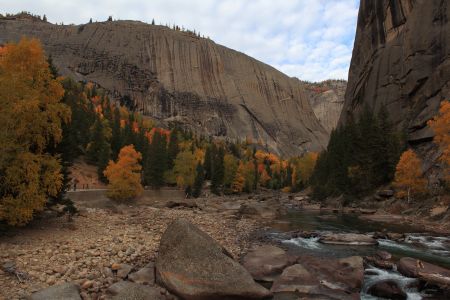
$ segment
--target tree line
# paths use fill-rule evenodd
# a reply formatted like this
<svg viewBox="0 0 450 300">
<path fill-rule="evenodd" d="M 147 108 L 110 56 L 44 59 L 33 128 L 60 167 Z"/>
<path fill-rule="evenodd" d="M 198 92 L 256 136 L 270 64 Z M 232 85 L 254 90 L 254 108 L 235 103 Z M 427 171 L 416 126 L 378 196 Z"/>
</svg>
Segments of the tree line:
<svg viewBox="0 0 450 300">
<path fill-rule="evenodd" d="M 244 141 L 232 141 L 220 140 L 195 134 L 174 124 L 166 128 L 159 127 L 150 119 L 109 100 L 106 93 L 93 83 L 76 81 L 60 76 L 50 57 L 46 57 L 38 40 L 24 38 L 18 43 L 10 43 L 0 48 L 0 128 L 0 222 L 12 225 L 23 225 L 32 220 L 33 216 L 47 205 L 58 203 L 65 204 L 67 212 L 73 212 L 75 208 L 64 192 L 72 185 L 70 168 L 79 157 L 96 166 L 99 179 L 109 184 L 109 196 L 116 199 L 131 198 L 142 192 L 142 187 L 157 188 L 165 186 L 177 186 L 185 190 L 187 196 L 197 197 L 201 195 L 206 181 L 210 181 L 211 191 L 217 194 L 252 192 L 259 188 L 291 190 L 298 190 L 308 184 L 317 155 L 308 153 L 301 157 L 283 159 L 272 153 L 263 150 L 248 139 Z"/>
</svg>

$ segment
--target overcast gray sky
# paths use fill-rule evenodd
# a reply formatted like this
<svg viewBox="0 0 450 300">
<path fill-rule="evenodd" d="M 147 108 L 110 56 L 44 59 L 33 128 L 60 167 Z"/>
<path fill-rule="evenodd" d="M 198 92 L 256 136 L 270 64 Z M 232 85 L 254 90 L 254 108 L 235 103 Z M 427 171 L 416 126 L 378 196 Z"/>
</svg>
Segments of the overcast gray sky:
<svg viewBox="0 0 450 300">
<path fill-rule="evenodd" d="M 347 79 L 355 32 L 359 0 L 353 0 L 183 0 L 101 0 L 97 1 L 77 0 L 70 1 L 54 0 L 0 0 L 0 13 L 16 13 L 24 10 L 39 15 L 45 14 L 50 22 L 68 24 L 72 23 L 79 24 L 88 22 L 90 18 L 103 22 L 110 14 L 115 19 L 126 19 L 139 20 L 150 23 L 153 17 L 157 23 L 174 24 L 198 31 L 218 43 L 240 51 L 271 65 L 285 73 L 303 80 L 319 81 L 331 78 L 338 79 Z"/>
</svg>

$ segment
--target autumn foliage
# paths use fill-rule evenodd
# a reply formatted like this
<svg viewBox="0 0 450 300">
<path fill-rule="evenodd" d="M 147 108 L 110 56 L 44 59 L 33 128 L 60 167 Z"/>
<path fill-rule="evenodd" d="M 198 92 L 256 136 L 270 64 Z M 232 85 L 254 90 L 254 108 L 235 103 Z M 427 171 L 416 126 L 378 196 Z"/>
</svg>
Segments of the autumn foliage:
<svg viewBox="0 0 450 300">
<path fill-rule="evenodd" d="M 393 184 L 397 191 L 396 197 L 401 198 L 407 198 L 408 202 L 414 196 L 422 194 L 426 191 L 426 187 L 427 181 L 423 178 L 422 169 L 421 171 L 422 164 L 421 160 L 417 156 L 414 151 L 410 149 L 406 151 L 401 155 L 400 160 L 396 168 L 395 177 Z"/>
<path fill-rule="evenodd" d="M 439 147 L 441 151 L 440 162 L 443 164 L 444 178 L 447 183 L 450 183 L 450 101 L 447 100 L 442 102 L 440 107 L 439 114 L 433 119 L 428 122 L 428 124 L 433 130 L 435 134 L 434 141 Z"/>
<path fill-rule="evenodd" d="M 32 219 L 34 212 L 42 210 L 49 197 L 56 196 L 61 188 L 62 183 L 61 166 L 58 159 L 47 152 L 48 148 L 53 147 L 62 140 L 62 123 L 70 119 L 70 111 L 67 106 L 60 102 L 64 91 L 59 81 L 53 78 L 47 61 L 41 46 L 38 40 L 24 38 L 18 44 L 11 43 L 2 48 L 0 55 L 0 166 L 0 220 L 12 225 L 24 225 Z"/>
<path fill-rule="evenodd" d="M 110 161 L 104 173 L 109 182 L 107 194 L 109 198 L 116 200 L 128 200 L 140 195 L 143 190 L 141 183 L 141 170 L 142 168 L 139 162 L 142 158 L 141 154 L 135 150 L 133 145 L 129 145 L 122 148 L 120 151 L 117 162 Z"/>
</svg>

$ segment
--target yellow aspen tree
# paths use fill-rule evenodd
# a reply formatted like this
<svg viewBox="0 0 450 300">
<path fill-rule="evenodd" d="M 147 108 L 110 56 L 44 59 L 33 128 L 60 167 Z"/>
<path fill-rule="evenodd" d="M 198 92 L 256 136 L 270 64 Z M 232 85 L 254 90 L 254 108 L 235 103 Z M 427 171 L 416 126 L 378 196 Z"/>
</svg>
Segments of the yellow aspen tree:
<svg viewBox="0 0 450 300">
<path fill-rule="evenodd" d="M 441 152 L 440 160 L 443 164 L 444 178 L 447 183 L 450 183 L 450 101 L 446 100 L 441 102 L 440 109 L 438 115 L 428 122 L 428 124 L 433 130 L 435 134 L 434 141 L 440 148 Z"/>
<path fill-rule="evenodd" d="M 395 178 L 393 184 L 397 191 L 396 196 L 399 198 L 407 198 L 409 204 L 411 198 L 416 195 L 424 193 L 426 190 L 426 186 L 427 182 L 425 178 L 423 178 L 422 170 L 421 169 L 422 163 L 413 150 L 409 149 L 402 154 L 396 168 Z"/>
<path fill-rule="evenodd" d="M 59 80 L 53 78 L 39 40 L 23 38 L 18 44 L 12 43 L 1 48 L 0 55 L 0 179 L 0 221 L 4 221 L 11 225 L 24 225 L 30 221 L 36 211 L 42 210 L 49 197 L 57 195 L 61 188 L 62 184 L 61 166 L 58 158 L 46 152 L 49 146 L 54 146 L 62 140 L 62 123 L 70 120 L 70 109 L 60 101 L 65 93 Z"/>
<path fill-rule="evenodd" d="M 139 162 L 142 158 L 141 154 L 135 150 L 133 145 L 129 145 L 122 148 L 120 151 L 117 162 L 110 161 L 104 172 L 105 177 L 109 180 L 107 195 L 110 198 L 116 200 L 129 200 L 141 195 L 143 188 L 141 184 L 141 170 L 142 168 Z"/>
</svg>

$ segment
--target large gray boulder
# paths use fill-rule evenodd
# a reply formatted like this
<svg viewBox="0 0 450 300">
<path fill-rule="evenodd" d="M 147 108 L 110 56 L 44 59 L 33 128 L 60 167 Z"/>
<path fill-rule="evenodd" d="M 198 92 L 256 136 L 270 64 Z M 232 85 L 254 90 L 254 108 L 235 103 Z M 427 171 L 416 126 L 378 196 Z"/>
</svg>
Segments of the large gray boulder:
<svg viewBox="0 0 450 300">
<path fill-rule="evenodd" d="M 35 293 L 28 297 L 29 300 L 62 300 L 60 299 L 69 300 L 81 300 L 80 294 L 79 292 L 79 288 L 76 284 L 72 283 L 63 283 L 65 284 L 56 285 L 46 288 Z"/>
<path fill-rule="evenodd" d="M 261 299 L 271 296 L 270 292 L 255 282 L 245 268 L 235 261 L 228 252 L 207 234 L 185 219 L 177 219 L 169 225 L 161 239 L 158 257 L 156 261 L 156 275 L 157 281 L 173 293 L 184 299 L 229 299 L 233 298 L 250 299 Z"/>
</svg>

